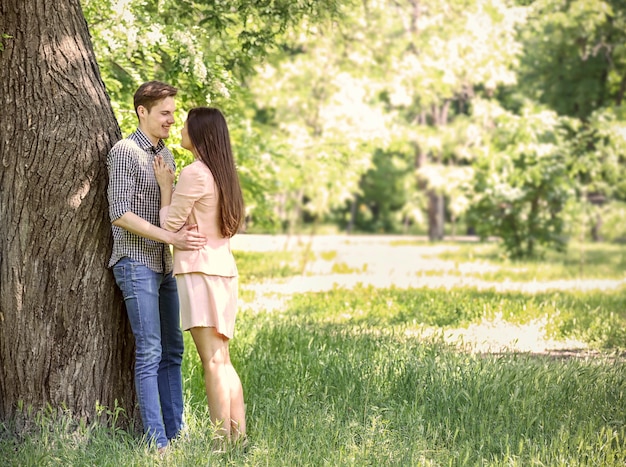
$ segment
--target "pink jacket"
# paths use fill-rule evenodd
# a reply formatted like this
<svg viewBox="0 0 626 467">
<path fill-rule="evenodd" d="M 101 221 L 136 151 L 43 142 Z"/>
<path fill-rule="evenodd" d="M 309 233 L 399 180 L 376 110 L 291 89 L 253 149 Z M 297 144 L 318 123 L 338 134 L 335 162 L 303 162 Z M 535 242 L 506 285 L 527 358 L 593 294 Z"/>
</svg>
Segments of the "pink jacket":
<svg viewBox="0 0 626 467">
<path fill-rule="evenodd" d="M 194 251 L 185 251 L 174 248 L 174 274 L 197 272 L 213 275 L 229 277 L 237 276 L 237 269 L 230 247 L 230 239 L 222 237 L 219 229 L 218 218 L 218 200 L 219 194 L 212 174 L 209 168 L 201 161 L 195 161 L 181 171 L 170 205 L 160 210 L 160 223 L 162 228 L 171 231 L 177 231 L 186 224 L 197 224 L 199 232 L 207 236 L 208 240 L 206 245 L 202 249 Z"/>
</svg>

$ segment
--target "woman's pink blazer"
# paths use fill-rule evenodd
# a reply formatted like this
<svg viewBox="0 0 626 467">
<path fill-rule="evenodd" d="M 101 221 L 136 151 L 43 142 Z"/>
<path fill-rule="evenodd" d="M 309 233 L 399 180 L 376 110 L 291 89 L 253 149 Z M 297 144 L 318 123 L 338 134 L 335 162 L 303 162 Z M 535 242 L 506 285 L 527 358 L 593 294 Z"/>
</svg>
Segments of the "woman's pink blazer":
<svg viewBox="0 0 626 467">
<path fill-rule="evenodd" d="M 203 233 L 208 239 L 207 243 L 202 249 L 193 251 L 185 251 L 174 248 L 174 274 L 197 272 L 213 275 L 232 277 L 237 276 L 237 269 L 230 247 L 230 239 L 222 237 L 219 227 L 218 218 L 218 200 L 219 194 L 212 174 L 209 168 L 201 161 L 195 161 L 181 171 L 170 205 L 161 209 L 160 214 L 161 227 L 170 231 L 177 231 L 186 224 L 197 224 L 199 232 Z"/>
</svg>

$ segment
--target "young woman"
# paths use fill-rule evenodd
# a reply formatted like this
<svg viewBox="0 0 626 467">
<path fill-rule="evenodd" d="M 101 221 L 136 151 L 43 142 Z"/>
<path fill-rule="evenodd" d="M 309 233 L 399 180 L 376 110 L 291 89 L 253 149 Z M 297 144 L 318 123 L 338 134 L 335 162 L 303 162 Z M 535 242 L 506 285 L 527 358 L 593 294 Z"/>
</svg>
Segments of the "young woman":
<svg viewBox="0 0 626 467">
<path fill-rule="evenodd" d="M 220 437 L 227 441 L 236 441 L 244 438 L 246 429 L 243 390 L 239 377 L 231 362 L 229 354 L 229 339 L 233 338 L 237 303 L 238 278 L 235 261 L 230 248 L 230 239 L 241 227 L 244 216 L 244 203 L 232 152 L 228 128 L 224 116 L 215 108 L 199 107 L 190 111 L 182 131 L 182 146 L 193 153 L 195 161 L 181 171 L 175 191 L 173 189 L 174 173 L 160 157 L 155 157 L 153 165 L 161 193 L 160 223 L 164 229 L 175 232 L 188 224 L 196 224 L 199 232 L 207 236 L 207 243 L 201 250 L 185 251 L 174 248 L 174 271 L 179 293 L 182 328 L 190 331 L 203 365 L 206 391 L 211 418 Z"/>
</svg>

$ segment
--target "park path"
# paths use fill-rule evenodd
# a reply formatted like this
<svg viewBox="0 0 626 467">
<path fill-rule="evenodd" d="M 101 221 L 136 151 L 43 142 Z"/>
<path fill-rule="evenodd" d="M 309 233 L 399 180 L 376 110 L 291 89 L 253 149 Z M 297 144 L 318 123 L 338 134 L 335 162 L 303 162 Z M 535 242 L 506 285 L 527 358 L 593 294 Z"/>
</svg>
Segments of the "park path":
<svg viewBox="0 0 626 467">
<path fill-rule="evenodd" d="M 438 288 L 471 287 L 501 291 L 521 291 L 527 293 L 536 293 L 551 290 L 609 290 L 624 286 L 626 280 L 561 280 L 536 282 L 491 282 L 480 279 L 476 274 L 494 271 L 499 267 L 484 262 L 458 263 L 437 258 L 440 253 L 459 247 L 451 244 L 430 244 L 422 237 L 393 236 L 341 235 L 306 236 L 262 235 L 245 234 L 233 237 L 232 244 L 234 251 L 274 251 L 311 249 L 314 259 L 307 263 L 303 274 L 288 278 L 272 280 L 244 286 L 254 292 L 255 299 L 249 303 L 242 303 L 242 307 L 270 311 L 281 308 L 293 294 L 329 290 L 335 287 L 349 289 L 359 284 L 381 288 L 393 286 L 397 288 Z M 470 325 L 466 328 L 445 330 L 443 338 L 474 352 L 496 352 L 511 351 L 558 354 L 563 353 L 585 355 L 587 348 L 586 344 L 577 340 L 557 341 L 546 338 L 544 330 L 546 322 L 539 320 L 522 325 L 507 322 L 499 316 L 492 320 Z M 422 337 L 442 334 L 439 328 L 427 328 L 419 332 Z M 333 265 L 340 266 L 341 273 L 333 273 Z M 462 241 L 475 241 L 471 238 L 456 238 Z"/>
</svg>

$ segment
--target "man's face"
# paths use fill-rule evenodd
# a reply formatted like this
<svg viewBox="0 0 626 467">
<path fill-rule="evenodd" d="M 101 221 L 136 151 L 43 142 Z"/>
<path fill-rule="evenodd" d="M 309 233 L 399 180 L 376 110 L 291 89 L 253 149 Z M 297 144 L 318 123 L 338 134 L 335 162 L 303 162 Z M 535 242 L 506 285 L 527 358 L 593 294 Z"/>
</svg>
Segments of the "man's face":
<svg viewBox="0 0 626 467">
<path fill-rule="evenodd" d="M 175 101 L 173 97 L 166 97 L 155 104 L 149 112 L 142 106 L 138 106 L 138 111 L 141 130 L 149 137 L 152 142 L 156 145 L 159 139 L 165 139 L 169 137 L 170 128 L 175 122 L 174 117 L 175 105 Z"/>
</svg>

